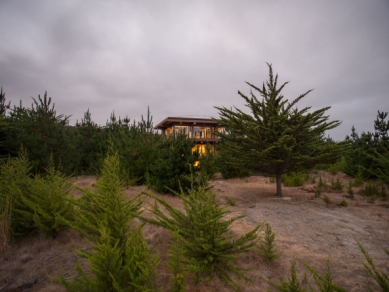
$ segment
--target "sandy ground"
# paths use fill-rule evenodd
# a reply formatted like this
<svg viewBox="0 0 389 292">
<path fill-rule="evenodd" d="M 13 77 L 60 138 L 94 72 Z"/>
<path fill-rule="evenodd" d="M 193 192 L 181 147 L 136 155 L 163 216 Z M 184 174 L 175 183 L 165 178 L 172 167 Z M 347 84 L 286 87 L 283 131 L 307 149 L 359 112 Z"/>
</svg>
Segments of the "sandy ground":
<svg viewBox="0 0 389 292">
<path fill-rule="evenodd" d="M 283 187 L 284 198 L 275 197 L 275 184 L 270 182 L 269 178 L 261 176 L 254 176 L 244 179 L 235 179 L 225 180 L 219 177 L 210 182 L 220 203 L 227 206 L 233 212 L 228 216 L 247 215 L 233 224 L 232 230 L 237 236 L 249 231 L 258 224 L 265 221 L 269 223 L 276 234 L 276 248 L 281 257 L 272 261 L 265 260 L 253 251 L 239 259 L 238 264 L 246 268 L 251 268 L 247 273 L 251 282 L 241 282 L 241 291 L 267 291 L 269 285 L 263 278 L 278 282 L 281 275 L 286 279 L 289 275 L 290 262 L 295 261 L 300 279 L 307 273 L 304 282 L 313 283 L 312 277 L 301 264 L 300 260 L 304 260 L 320 272 L 324 272 L 328 260 L 335 282 L 351 292 L 367 291 L 366 285 L 374 284 L 363 267 L 364 258 L 357 245 L 356 241 L 360 242 L 368 251 L 378 267 L 389 273 L 389 258 L 382 249 L 389 249 L 389 203 L 377 200 L 373 203 L 367 202 L 365 198 L 357 194 L 354 199 L 347 198 L 347 192 L 325 192 L 318 198 L 314 198 L 313 184 L 308 183 L 303 187 Z M 75 276 L 74 265 L 76 260 L 74 249 L 87 246 L 75 231 L 67 230 L 62 232 L 54 239 L 39 235 L 21 240 L 12 244 L 7 255 L 0 260 L 0 291 L 65 291 L 62 287 L 51 282 L 50 277 L 63 274 L 69 279 Z M 145 237 L 152 249 L 159 250 L 162 260 L 165 256 L 170 236 L 168 232 L 158 227 L 147 225 L 143 228 Z M 195 285 L 189 282 L 187 291 L 233 291 L 233 289 L 216 279 L 211 282 Z M 163 292 L 167 290 L 171 274 L 163 263 L 159 267 L 158 282 Z M 89 187 L 95 182 L 95 177 L 79 177 L 74 181 L 78 186 Z M 143 185 L 127 188 L 126 194 L 131 197 L 147 190 Z M 311 178 L 321 176 L 327 183 L 331 181 L 332 176 L 324 172 L 311 173 Z M 170 196 L 163 196 L 169 203 L 177 207 L 181 206 L 180 199 Z M 341 173 L 333 177 L 339 178 L 344 184 L 350 179 Z M 341 207 L 337 204 L 343 200 L 347 201 L 348 207 Z M 323 199 L 324 194 L 333 202 L 327 205 Z M 236 203 L 232 206 L 228 202 Z"/>
</svg>

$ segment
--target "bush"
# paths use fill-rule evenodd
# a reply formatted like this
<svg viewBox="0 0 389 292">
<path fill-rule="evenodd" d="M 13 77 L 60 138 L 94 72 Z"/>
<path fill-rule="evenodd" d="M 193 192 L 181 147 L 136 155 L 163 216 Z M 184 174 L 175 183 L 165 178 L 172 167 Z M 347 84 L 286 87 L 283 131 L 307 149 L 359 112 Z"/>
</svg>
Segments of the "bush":
<svg viewBox="0 0 389 292">
<path fill-rule="evenodd" d="M 308 175 L 305 173 L 296 172 L 293 172 L 289 173 L 282 175 L 282 181 L 285 187 L 292 187 L 303 186 L 305 182 L 308 178 Z"/>
<path fill-rule="evenodd" d="M 379 197 L 385 200 L 387 197 L 386 189 L 384 184 L 377 182 L 370 181 L 365 184 L 361 191 L 361 194 L 366 197 L 370 199 L 374 200 L 375 197 Z"/>
<path fill-rule="evenodd" d="M 45 175 L 36 175 L 31 181 L 28 192 L 21 195 L 22 203 L 29 209 L 25 210 L 20 209 L 16 210 L 28 220 L 32 220 L 35 228 L 48 234 L 54 236 L 62 229 L 66 227 L 66 222 L 62 219 L 71 220 L 73 215 L 72 205 L 69 203 L 70 193 L 72 189 L 72 185 L 69 179 L 66 177 L 51 164 L 47 167 Z"/>
<path fill-rule="evenodd" d="M 363 246 L 358 241 L 357 243 L 359 247 L 359 248 L 365 257 L 367 263 L 368 264 L 364 263 L 364 266 L 366 270 L 375 280 L 383 292 L 389 292 L 389 274 L 385 274 L 384 271 L 380 270 L 376 267 L 374 262 L 373 260 Z M 389 257 L 389 252 L 388 250 L 384 250 L 387 256 L 388 255 Z M 374 291 L 373 289 L 369 287 L 369 291 Z"/>
<path fill-rule="evenodd" d="M 150 168 L 149 183 L 151 188 L 160 193 L 178 193 L 182 188 L 185 192 L 190 186 L 190 182 L 185 178 L 197 169 L 194 165 L 198 158 L 191 150 L 195 142 L 182 133 L 178 133 L 166 139 L 161 140 L 158 145 L 158 158 L 151 164 Z"/>
<path fill-rule="evenodd" d="M 18 210 L 27 211 L 28 209 L 22 201 L 22 195 L 28 193 L 31 182 L 30 175 L 31 166 L 29 162 L 25 150 L 21 150 L 17 158 L 7 158 L 0 167 L 0 216 L 3 240 L 7 241 L 12 237 L 22 236 L 29 232 L 33 228 L 33 223 L 31 217 L 27 218 L 17 211 Z M 4 241 L 2 245 L 6 245 Z"/>
<path fill-rule="evenodd" d="M 85 236 L 91 245 L 91 250 L 78 252 L 78 256 L 85 259 L 90 269 L 90 273 L 85 272 L 80 263 L 76 264 L 77 277 L 73 283 L 61 277 L 54 280 L 70 291 L 156 291 L 156 268 L 158 261 L 158 257 L 152 254 L 143 238 L 140 227 L 134 227 L 131 221 L 139 210 L 141 202 L 136 198 L 128 201 L 123 193 L 123 183 L 120 177 L 120 166 L 118 153 L 107 155 L 104 161 L 101 179 L 97 182 L 95 191 L 86 190 L 84 196 L 88 196 L 88 200 L 75 201 L 77 214 L 75 223 L 69 222 L 71 226 Z M 91 202 L 87 208 L 85 202 Z"/>
<path fill-rule="evenodd" d="M 303 261 L 301 261 L 307 270 L 311 273 L 314 280 L 316 289 L 307 283 L 306 279 L 307 275 L 305 273 L 302 280 L 300 280 L 297 274 L 296 268 L 296 264 L 293 260 L 290 267 L 290 277 L 286 280 L 281 277 L 279 284 L 271 281 L 266 280 L 275 290 L 273 291 L 290 292 L 304 292 L 309 291 L 332 292 L 345 292 L 348 291 L 333 282 L 332 275 L 329 264 L 327 260 L 325 272 L 321 274 L 307 263 Z"/>
<path fill-rule="evenodd" d="M 220 206 L 213 193 L 202 186 L 197 186 L 188 190 L 188 194 L 183 193 L 177 194 L 182 200 L 184 205 L 184 211 L 174 208 L 161 198 L 146 193 L 144 194 L 156 200 L 152 210 L 157 219 L 139 216 L 143 221 L 163 227 L 169 230 L 178 237 L 183 250 L 183 261 L 189 272 L 194 274 L 196 282 L 202 278 L 207 281 L 217 276 L 237 289 L 238 286 L 233 277 L 246 279 L 240 268 L 234 264 L 234 260 L 244 253 L 250 250 L 255 246 L 257 239 L 257 232 L 260 226 L 258 226 L 249 232 L 236 239 L 229 232 L 232 223 L 245 216 L 234 217 L 227 220 L 225 217 L 230 211 Z"/>
<path fill-rule="evenodd" d="M 275 238 L 276 234 L 272 231 L 270 224 L 266 223 L 265 226 L 265 230 L 263 239 L 260 242 L 260 254 L 264 257 L 271 260 L 275 259 L 280 257 L 280 254 L 277 254 L 275 250 Z"/>
<path fill-rule="evenodd" d="M 331 189 L 333 190 L 337 190 L 342 191 L 344 187 L 344 186 L 339 179 L 338 177 L 335 182 L 333 178 L 332 177 L 331 184 Z"/>
<path fill-rule="evenodd" d="M 217 171 L 216 160 L 216 158 L 213 152 L 212 153 L 211 145 L 207 144 L 205 148 L 205 153 L 202 154 L 199 158 L 200 165 L 199 163 L 201 175 L 207 178 L 208 179 L 213 179 Z"/>
</svg>

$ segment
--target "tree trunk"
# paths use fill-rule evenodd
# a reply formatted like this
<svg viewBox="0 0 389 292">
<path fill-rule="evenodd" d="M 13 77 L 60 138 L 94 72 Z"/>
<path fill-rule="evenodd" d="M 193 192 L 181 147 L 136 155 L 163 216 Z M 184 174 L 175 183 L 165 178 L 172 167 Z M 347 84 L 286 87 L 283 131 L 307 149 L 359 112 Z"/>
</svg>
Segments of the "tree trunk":
<svg viewBox="0 0 389 292">
<path fill-rule="evenodd" d="M 282 196 L 282 181 L 281 174 L 277 174 L 276 177 L 277 194 L 277 196 L 283 197 Z"/>
</svg>

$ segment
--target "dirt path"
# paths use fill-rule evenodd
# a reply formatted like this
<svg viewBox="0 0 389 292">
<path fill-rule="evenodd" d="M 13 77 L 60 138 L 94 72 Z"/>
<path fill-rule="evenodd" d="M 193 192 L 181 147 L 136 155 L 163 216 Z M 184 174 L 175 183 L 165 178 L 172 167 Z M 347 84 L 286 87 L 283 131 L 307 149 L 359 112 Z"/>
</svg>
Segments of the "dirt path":
<svg viewBox="0 0 389 292">
<path fill-rule="evenodd" d="M 238 262 L 243 267 L 253 267 L 247 274 L 253 281 L 242 284 L 242 291 L 266 291 L 269 285 L 262 278 L 278 281 L 280 276 L 288 277 L 290 262 L 296 260 L 301 280 L 305 269 L 298 260 L 304 260 L 317 270 L 323 273 L 328 259 L 336 283 L 353 292 L 364 292 L 370 279 L 363 267 L 363 257 L 357 246 L 356 240 L 363 244 L 375 261 L 376 265 L 384 269 L 389 273 L 389 257 L 384 254 L 383 248 L 389 249 L 389 212 L 388 203 L 379 201 L 369 203 L 357 194 L 353 200 L 345 198 L 346 193 L 323 193 L 334 203 L 327 205 L 322 198 L 313 198 L 312 185 L 307 184 L 302 188 L 292 187 L 284 188 L 284 198 L 275 197 L 275 184 L 269 182 L 268 178 L 260 176 L 253 176 L 246 179 L 235 179 L 225 180 L 218 178 L 211 182 L 214 191 L 219 201 L 227 206 L 232 212 L 230 216 L 245 214 L 245 218 L 241 219 L 234 224 L 232 231 L 238 235 L 245 233 L 264 221 L 268 222 L 276 234 L 276 247 L 281 257 L 271 262 L 264 260 L 254 252 L 245 255 Z M 63 273 L 70 279 L 74 276 L 74 264 L 76 260 L 72 249 L 82 246 L 86 247 L 79 236 L 72 231 L 64 231 L 57 238 L 53 239 L 41 236 L 25 239 L 12 245 L 7 257 L 0 260 L 0 291 L 21 291 L 12 289 L 30 283 L 29 291 L 65 291 L 62 287 L 52 283 L 48 276 Z M 145 237 L 152 247 L 160 250 L 162 259 L 167 250 L 169 235 L 167 231 L 147 224 L 144 229 Z M 216 280 L 209 283 L 202 283 L 196 286 L 190 284 L 187 291 L 234 291 L 229 287 Z M 171 274 L 162 264 L 157 278 L 163 291 L 167 291 L 168 284 Z M 92 186 L 95 177 L 81 177 L 76 180 L 76 184 L 83 187 Z M 126 192 L 129 197 L 136 195 L 143 191 L 149 191 L 143 186 L 129 187 Z M 181 207 L 181 202 L 177 197 L 163 196 L 172 206 Z M 332 177 L 322 171 L 316 174 L 329 182 Z M 346 183 L 348 179 L 344 174 L 335 176 Z M 348 207 L 337 206 L 343 200 L 347 201 Z M 308 274 L 304 281 L 313 282 L 312 277 Z"/>
</svg>

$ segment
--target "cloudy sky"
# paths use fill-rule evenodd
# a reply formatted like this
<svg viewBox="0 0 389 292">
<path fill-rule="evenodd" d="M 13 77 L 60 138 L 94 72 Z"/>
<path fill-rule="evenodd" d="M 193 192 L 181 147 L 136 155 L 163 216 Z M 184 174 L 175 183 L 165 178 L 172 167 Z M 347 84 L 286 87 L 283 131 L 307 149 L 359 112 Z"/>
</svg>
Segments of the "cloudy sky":
<svg viewBox="0 0 389 292">
<path fill-rule="evenodd" d="M 0 0 L 0 84 L 12 105 L 18 105 L 21 99 L 26 108 L 31 105 L 32 100 L 47 91 L 55 104 L 58 114 L 72 115 L 71 124 L 83 118 L 83 113 L 89 108 L 95 122 L 104 126 L 112 111 L 118 116 L 139 120 L 149 105 L 155 125 L 167 116 L 219 116 L 215 106 L 244 108 L 243 99 L 237 94 L 238 90 L 248 94 L 249 88 L 245 81 L 261 86 L 268 76 L 267 62 L 271 63 L 281 82 L 290 81 L 284 91 L 285 97 L 291 100 L 309 89 L 315 89 L 299 103 L 299 107 L 310 106 L 315 109 L 330 105 L 329 118 L 343 121 L 342 125 L 329 133 L 334 139 L 343 140 L 354 124 L 358 132 L 373 131 L 373 122 L 378 110 L 389 111 L 389 0 L 383 0 L 306 0 L 284 1 L 240 0 L 177 1 L 145 0 L 84 1 L 78 0 L 57 1 L 47 0 Z"/>
</svg>

